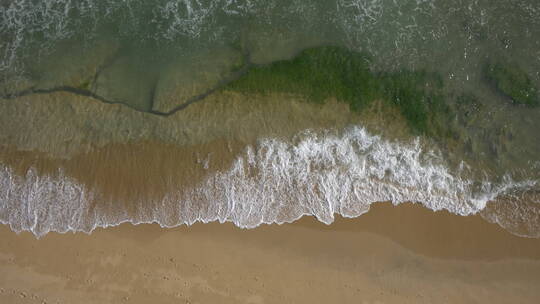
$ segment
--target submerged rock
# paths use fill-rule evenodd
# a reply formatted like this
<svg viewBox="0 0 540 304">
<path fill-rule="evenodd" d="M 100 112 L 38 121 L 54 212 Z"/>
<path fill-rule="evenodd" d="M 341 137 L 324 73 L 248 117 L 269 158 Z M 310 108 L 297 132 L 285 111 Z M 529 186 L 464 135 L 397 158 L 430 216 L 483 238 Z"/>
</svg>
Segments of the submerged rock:
<svg viewBox="0 0 540 304">
<path fill-rule="evenodd" d="M 524 70 L 522 70 L 520 66 L 508 62 L 498 61 L 500 62 L 490 63 L 486 66 L 485 73 L 487 79 L 493 84 L 497 91 L 511 99 L 514 104 L 519 104 L 531 106 L 536 106 L 540 105 L 539 90 Z"/>
</svg>

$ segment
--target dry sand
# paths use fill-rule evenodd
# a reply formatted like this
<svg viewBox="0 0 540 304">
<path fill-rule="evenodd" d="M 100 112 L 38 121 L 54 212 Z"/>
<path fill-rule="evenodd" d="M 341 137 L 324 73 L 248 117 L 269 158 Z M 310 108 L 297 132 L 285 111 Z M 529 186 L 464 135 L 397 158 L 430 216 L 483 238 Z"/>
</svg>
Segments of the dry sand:
<svg viewBox="0 0 540 304">
<path fill-rule="evenodd" d="M 4 226 L 0 228 L 0 303 L 539 303 L 540 294 L 540 240 L 516 237 L 477 216 L 463 218 L 443 212 L 435 213 L 417 205 L 376 204 L 370 212 L 356 219 L 339 219 L 329 227 L 308 217 L 292 224 L 263 226 L 252 230 L 241 230 L 230 224 L 198 224 L 170 229 L 163 229 L 156 225 L 122 225 L 118 227 L 98 230 L 91 234 L 49 234 L 37 241 L 29 232 L 17 235 Z"/>
</svg>

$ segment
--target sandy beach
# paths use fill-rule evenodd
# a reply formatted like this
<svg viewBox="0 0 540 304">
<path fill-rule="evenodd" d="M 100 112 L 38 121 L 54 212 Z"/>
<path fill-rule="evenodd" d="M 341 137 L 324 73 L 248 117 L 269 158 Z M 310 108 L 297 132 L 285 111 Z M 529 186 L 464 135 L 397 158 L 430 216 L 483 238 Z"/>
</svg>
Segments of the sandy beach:
<svg viewBox="0 0 540 304">
<path fill-rule="evenodd" d="M 356 304 L 429 303 L 540 303 L 540 0 L 430 1 L 337 0 L 333 1 L 177 0 L 133 1 L 103 0 L 0 0 L 0 304 L 217 303 L 274 304 L 352 303 Z"/>
<path fill-rule="evenodd" d="M 138 225 L 124 224 L 118 227 L 97 230 L 90 235 L 81 233 L 64 235 L 51 233 L 39 240 L 29 233 L 16 234 L 3 225 L 0 230 L 0 302 L 5 303 L 512 303 L 537 303 L 540 295 L 540 240 L 513 236 L 496 225 L 487 223 L 477 216 L 461 217 L 444 212 L 435 213 L 418 205 L 406 204 L 395 207 L 388 203 L 374 204 L 370 212 L 356 219 L 339 219 L 329 227 L 309 217 L 292 224 L 263 226 L 249 230 L 242 230 L 230 224 L 214 223 L 163 229 L 156 225 Z"/>
</svg>

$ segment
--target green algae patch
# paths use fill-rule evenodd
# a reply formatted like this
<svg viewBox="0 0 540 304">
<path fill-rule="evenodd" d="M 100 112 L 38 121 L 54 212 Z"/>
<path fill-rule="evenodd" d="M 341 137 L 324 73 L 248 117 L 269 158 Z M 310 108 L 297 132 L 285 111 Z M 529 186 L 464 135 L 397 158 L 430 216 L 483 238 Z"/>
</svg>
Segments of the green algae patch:
<svg viewBox="0 0 540 304">
<path fill-rule="evenodd" d="M 449 110 L 443 99 L 442 90 L 442 79 L 436 75 L 421 71 L 401 71 L 396 73 L 381 75 L 381 79 L 383 92 L 383 100 L 399 108 L 412 129 L 430 135 L 440 134 L 445 131 L 441 123 Z"/>
<path fill-rule="evenodd" d="M 303 51 L 292 59 L 276 62 L 266 65 L 254 66 L 244 75 L 227 85 L 224 89 L 249 94 L 289 93 L 305 97 L 306 100 L 317 103 L 322 103 L 331 98 L 348 103 L 352 111 L 361 111 L 371 104 L 374 100 L 381 100 L 390 105 L 397 107 L 406 120 L 413 131 L 431 135 L 439 132 L 441 128 L 437 124 L 437 118 L 447 110 L 442 100 L 442 79 L 436 75 L 420 71 L 402 71 L 391 73 L 375 73 L 370 68 L 370 56 L 364 53 L 355 52 L 343 48 L 326 46 L 308 49 Z"/>
<path fill-rule="evenodd" d="M 91 88 L 91 80 L 87 80 L 83 82 L 78 85 L 77 88 L 83 90 L 90 90 Z"/>
<path fill-rule="evenodd" d="M 346 53 L 337 48 L 327 47 L 323 48 L 311 49 L 306 50 L 291 60 L 279 61 L 268 65 L 252 67 L 247 74 L 228 85 L 227 89 L 246 93 L 267 94 L 275 92 L 281 92 L 302 95 L 314 102 L 321 103 L 326 99 L 333 97 L 343 101 L 350 101 L 353 97 L 357 98 L 356 102 L 361 103 L 370 92 L 362 90 L 362 87 L 370 87 L 362 84 L 370 82 L 373 78 L 369 71 L 367 58 L 363 54 L 355 53 Z M 361 88 L 354 85 L 361 84 Z"/>
<path fill-rule="evenodd" d="M 499 92 L 511 99 L 514 104 L 532 106 L 536 106 L 540 105 L 540 98 L 538 94 L 538 89 L 525 71 L 524 71 L 517 65 L 505 62 L 488 63 L 485 69 L 485 76 L 494 86 Z"/>
</svg>

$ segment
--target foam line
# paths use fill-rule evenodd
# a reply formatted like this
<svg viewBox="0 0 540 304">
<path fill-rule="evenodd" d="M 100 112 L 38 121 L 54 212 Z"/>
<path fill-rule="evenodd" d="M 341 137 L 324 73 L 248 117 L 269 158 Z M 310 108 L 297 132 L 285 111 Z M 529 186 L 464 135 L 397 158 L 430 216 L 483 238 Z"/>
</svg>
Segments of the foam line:
<svg viewBox="0 0 540 304">
<path fill-rule="evenodd" d="M 485 181 L 477 188 L 472 180 L 466 178 L 466 169 L 452 173 L 438 153 L 424 148 L 419 139 L 409 143 L 393 142 L 371 134 L 361 127 L 353 127 L 339 135 L 328 132 L 321 134 L 307 131 L 300 134 L 290 143 L 274 139 L 261 139 L 257 145 L 247 147 L 227 171 L 212 173 L 199 185 L 188 191 L 172 191 L 159 202 L 131 202 L 137 206 L 137 214 L 130 216 L 113 203 L 92 207 L 91 202 L 99 199 L 101 195 L 59 172 L 57 177 L 37 175 L 33 168 L 23 177 L 15 175 L 9 167 L 0 166 L 0 221 L 15 231 L 30 231 L 39 237 L 51 232 L 83 231 L 88 233 L 99 227 L 114 226 L 124 222 L 139 223 L 159 223 L 163 228 L 198 222 L 232 222 L 239 227 L 253 228 L 263 224 L 291 222 L 305 215 L 312 215 L 325 224 L 332 223 L 336 214 L 348 217 L 357 217 L 368 211 L 371 203 L 391 200 L 395 204 L 406 202 L 419 202 L 429 209 L 436 210 L 444 209 L 456 214 L 465 216 L 477 213 L 500 194 L 535 187 L 536 181 L 515 182 L 508 177 L 500 184 Z"/>
</svg>

